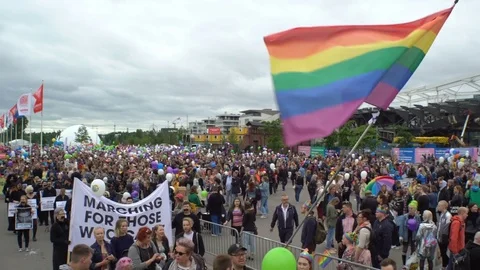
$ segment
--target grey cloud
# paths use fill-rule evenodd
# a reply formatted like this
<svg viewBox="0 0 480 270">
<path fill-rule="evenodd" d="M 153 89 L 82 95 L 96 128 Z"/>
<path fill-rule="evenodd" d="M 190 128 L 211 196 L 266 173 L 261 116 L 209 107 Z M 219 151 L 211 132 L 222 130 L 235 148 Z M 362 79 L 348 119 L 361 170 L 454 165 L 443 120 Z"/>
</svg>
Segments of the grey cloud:
<svg viewBox="0 0 480 270">
<path fill-rule="evenodd" d="M 45 103 L 44 126 L 47 130 L 54 130 L 80 123 L 95 127 L 104 132 L 112 131 L 114 123 L 121 130 L 151 127 L 153 123 L 158 127 L 165 127 L 168 122 L 180 116 L 185 123 L 188 114 L 190 120 L 205 118 L 224 112 L 235 113 L 243 109 L 276 107 L 269 71 L 268 54 L 262 39 L 265 35 L 299 26 L 347 24 L 373 24 L 398 23 L 416 19 L 447 7 L 448 2 L 433 0 L 418 1 L 374 0 L 357 1 L 347 0 L 335 5 L 330 1 L 306 0 L 296 4 L 289 0 L 243 1 L 76 1 L 19 1 L 4 2 L 0 8 L 0 113 L 7 110 L 13 105 L 20 94 L 36 89 L 45 79 Z M 480 9 L 480 1 L 464 0 L 457 6 L 431 50 L 406 88 L 414 87 L 468 75 L 480 71 L 477 61 L 480 55 L 479 38 L 475 27 L 480 23 L 475 11 Z M 39 115 L 34 115 L 32 127 L 39 130 Z"/>
</svg>

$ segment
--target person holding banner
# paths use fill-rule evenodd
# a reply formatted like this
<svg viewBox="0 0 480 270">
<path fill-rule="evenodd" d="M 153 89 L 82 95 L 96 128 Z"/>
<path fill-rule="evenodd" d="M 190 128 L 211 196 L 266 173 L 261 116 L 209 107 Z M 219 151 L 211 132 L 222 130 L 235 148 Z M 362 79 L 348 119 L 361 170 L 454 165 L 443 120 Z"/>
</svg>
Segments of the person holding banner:
<svg viewBox="0 0 480 270">
<path fill-rule="evenodd" d="M 17 240 L 19 248 L 19 252 L 23 252 L 22 243 L 22 235 L 25 242 L 25 251 L 29 252 L 29 232 L 31 228 L 32 230 L 33 224 L 33 220 L 32 218 L 34 210 L 27 202 L 27 198 L 24 194 L 23 196 L 21 196 L 19 205 L 17 207 L 15 222 L 15 228 L 17 232 Z"/>
<path fill-rule="evenodd" d="M 33 186 L 29 185 L 30 186 L 27 186 L 25 190 L 27 194 L 26 195 L 28 200 L 35 200 L 36 202 L 36 207 L 34 207 L 37 215 L 36 218 L 34 216 L 33 223 L 33 229 L 32 231 L 33 235 L 33 239 L 31 239 L 35 242 L 37 241 L 36 237 L 38 226 L 38 216 L 40 203 L 39 201 L 39 197 L 34 191 L 34 190 Z"/>
<path fill-rule="evenodd" d="M 117 260 L 112 253 L 112 248 L 110 244 L 105 239 L 105 229 L 101 227 L 94 228 L 94 235 L 96 240 L 94 244 L 90 245 L 93 250 L 92 263 L 91 269 L 100 270 L 112 270 L 115 264 L 114 264 Z"/>
<path fill-rule="evenodd" d="M 61 208 L 57 208 L 54 212 L 55 217 L 56 221 L 53 224 L 50 231 L 50 240 L 53 244 L 53 269 L 58 270 L 60 266 L 67 263 L 68 248 L 69 242 L 69 223 L 65 217 L 65 211 Z"/>
<path fill-rule="evenodd" d="M 47 200 L 46 198 L 56 197 L 56 190 L 52 187 L 52 183 L 53 182 L 49 181 L 48 182 L 44 182 L 43 187 L 43 191 L 40 191 L 41 195 L 40 199 L 42 207 L 42 211 L 41 213 L 42 219 L 40 219 L 40 224 L 41 226 L 44 222 L 45 226 L 49 226 L 49 216 L 50 218 L 50 222 L 53 224 L 55 221 L 56 215 L 54 215 L 54 211 L 48 209 L 52 209 L 53 208 L 47 208 L 47 205 L 50 205 L 43 202 Z"/>
<path fill-rule="evenodd" d="M 167 257 L 165 253 L 159 253 L 157 248 L 152 241 L 152 230 L 147 227 L 141 227 L 138 231 L 136 237 L 136 242 L 129 248 L 128 253 L 128 257 L 132 259 L 133 263 L 133 270 L 154 270 L 163 269 L 161 268 L 165 263 Z"/>
<path fill-rule="evenodd" d="M 121 258 L 127 256 L 128 250 L 133 243 L 134 243 L 134 239 L 133 238 L 128 232 L 128 221 L 125 219 L 118 219 L 115 225 L 115 235 L 111 240 L 111 244 L 113 251 L 113 255 L 117 258 Z"/>
</svg>

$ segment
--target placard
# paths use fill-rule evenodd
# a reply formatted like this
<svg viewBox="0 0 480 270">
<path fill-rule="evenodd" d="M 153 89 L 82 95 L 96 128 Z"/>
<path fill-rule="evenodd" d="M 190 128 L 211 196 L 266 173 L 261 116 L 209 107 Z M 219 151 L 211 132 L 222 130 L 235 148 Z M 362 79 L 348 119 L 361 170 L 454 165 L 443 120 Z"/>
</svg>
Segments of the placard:
<svg viewBox="0 0 480 270">
<path fill-rule="evenodd" d="M 34 210 L 30 207 L 17 207 L 16 209 L 15 224 L 15 230 L 28 230 L 33 228 L 33 214 Z"/>
</svg>

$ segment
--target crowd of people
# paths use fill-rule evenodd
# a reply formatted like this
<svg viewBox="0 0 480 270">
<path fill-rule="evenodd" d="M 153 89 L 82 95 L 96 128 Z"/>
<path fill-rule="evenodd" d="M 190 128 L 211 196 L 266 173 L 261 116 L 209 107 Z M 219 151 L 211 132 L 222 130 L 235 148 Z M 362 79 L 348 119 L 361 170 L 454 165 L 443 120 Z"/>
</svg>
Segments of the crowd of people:
<svg viewBox="0 0 480 270">
<path fill-rule="evenodd" d="M 351 157 L 337 155 L 312 157 L 287 151 L 283 153 L 274 153 L 266 149 L 257 153 L 233 153 L 227 145 L 220 150 L 196 149 L 169 146 L 168 148 L 127 146 L 105 147 L 84 146 L 62 149 L 53 147 L 41 149 L 3 149 L 9 156 L 0 162 L 0 174 L 7 178 L 3 191 L 6 203 L 20 203 L 18 207 L 29 208 L 28 199 L 36 199 L 38 220 L 34 220 L 31 240 L 36 241 L 38 226 L 50 226 L 50 240 L 53 245 L 53 269 L 152 269 L 207 269 L 204 257 L 206 250 L 202 235 L 220 236 L 220 226 L 212 226 L 208 232 L 200 226 L 202 219 L 236 229 L 237 243 L 214 259 L 213 269 L 247 269 L 248 260 L 262 260 L 256 254 L 255 236 L 258 232 L 255 219 L 271 219 L 270 230 L 277 229 L 280 242 L 287 243 L 302 220 L 307 218 L 301 230 L 301 245 L 304 250 L 297 259 L 297 270 L 314 269 L 314 255 L 322 252 L 316 248 L 325 241 L 327 253 L 340 258 L 337 269 L 359 269 L 363 266 L 395 270 L 398 264 L 390 258 L 390 250 L 402 248 L 402 266 L 433 269 L 435 259 L 439 260 L 444 269 L 468 269 L 480 260 L 480 217 L 477 209 L 480 204 L 480 169 L 475 161 L 465 156 L 460 167 L 455 160 L 442 161 L 426 155 L 421 164 L 408 164 L 389 158 L 368 155 Z M 75 177 L 87 184 L 98 178 L 106 182 L 107 190 L 104 195 L 114 201 L 127 204 L 138 201 L 152 193 L 158 184 L 168 181 L 171 188 L 173 243 L 169 243 L 162 223 L 152 228 L 142 227 L 134 237 L 128 233 L 128 221 L 123 219 L 116 221 L 114 238 L 109 242 L 105 239 L 105 228 L 99 227 L 94 230 L 95 241 L 90 247 L 83 245 L 74 246 L 67 264 L 69 237 L 68 215 L 71 209 L 71 199 L 65 192 L 72 188 Z M 366 188 L 368 182 L 380 175 L 400 175 L 393 186 L 382 186 L 377 195 Z M 9 229 L 17 234 L 19 252 L 29 249 L 30 230 L 16 230 L 14 217 L 9 217 Z M 39 192 L 45 197 L 56 197 L 53 211 L 40 211 Z M 282 203 L 269 212 L 269 199 L 279 193 Z M 285 191 L 291 184 L 295 190 L 295 202 L 291 202 Z M 304 202 L 300 200 L 302 192 L 307 192 L 310 200 Z M 313 204 L 324 191 L 317 204 Z M 345 166 L 339 166 L 346 159 Z"/>
</svg>

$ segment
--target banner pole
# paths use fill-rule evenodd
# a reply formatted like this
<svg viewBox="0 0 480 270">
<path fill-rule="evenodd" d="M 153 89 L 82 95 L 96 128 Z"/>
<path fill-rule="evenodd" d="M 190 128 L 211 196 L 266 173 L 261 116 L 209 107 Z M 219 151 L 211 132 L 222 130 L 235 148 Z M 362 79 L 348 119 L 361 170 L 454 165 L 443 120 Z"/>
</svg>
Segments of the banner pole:
<svg viewBox="0 0 480 270">
<path fill-rule="evenodd" d="M 43 92 L 45 89 L 44 82 L 42 79 L 42 105 L 41 118 L 40 139 L 40 155 L 42 155 L 43 149 L 43 111 L 44 107 L 43 104 L 44 100 L 43 98 L 44 94 Z"/>
<path fill-rule="evenodd" d="M 321 200 L 325 195 L 333 181 L 337 176 L 339 174 L 339 170 L 344 167 L 347 161 L 351 156 L 352 155 L 375 121 L 371 121 L 367 126 L 355 144 L 352 148 L 347 156 L 343 160 L 340 166 L 336 167 L 335 172 L 335 173 L 330 179 L 327 183 L 324 188 L 321 192 L 317 193 L 317 197 L 315 201 L 308 210 L 307 214 L 308 213 L 317 207 Z M 288 247 L 292 242 L 295 236 L 298 232 L 306 220 L 306 216 L 295 230 L 290 238 L 285 245 L 285 248 L 289 248 Z"/>
<path fill-rule="evenodd" d="M 22 128 L 21 139 L 23 143 L 24 135 L 24 117 L 22 117 L 21 126 Z"/>
</svg>

